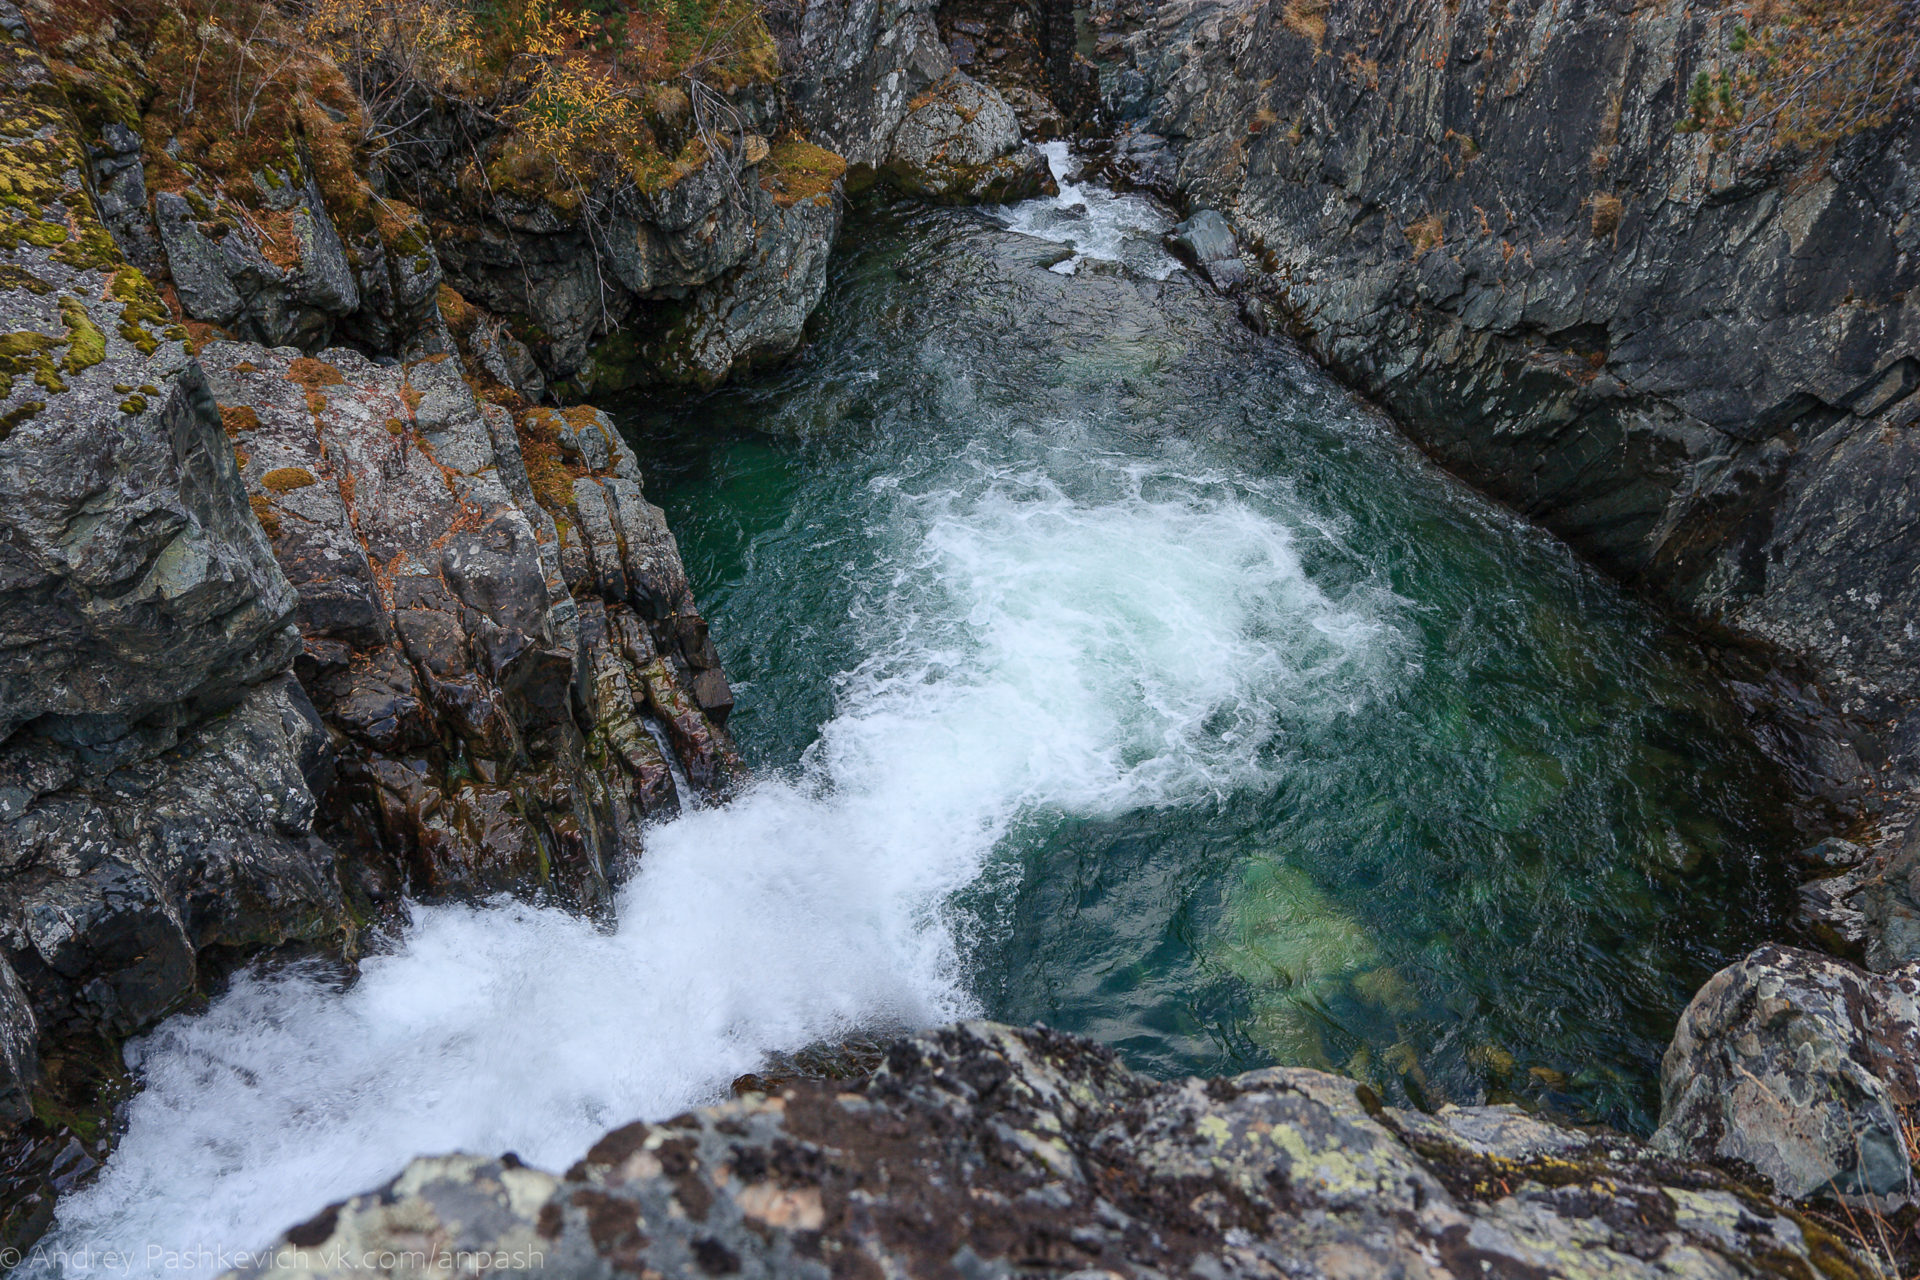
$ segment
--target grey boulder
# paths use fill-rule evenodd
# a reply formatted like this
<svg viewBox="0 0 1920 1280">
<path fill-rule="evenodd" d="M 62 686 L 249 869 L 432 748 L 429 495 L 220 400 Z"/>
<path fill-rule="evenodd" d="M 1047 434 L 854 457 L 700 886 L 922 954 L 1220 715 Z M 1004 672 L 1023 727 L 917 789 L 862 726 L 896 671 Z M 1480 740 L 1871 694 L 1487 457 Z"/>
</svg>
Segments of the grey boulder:
<svg viewBox="0 0 1920 1280">
<path fill-rule="evenodd" d="M 1768 1178 L 1778 1193 L 1796 1199 L 1823 1193 L 1898 1199 L 1912 1193 L 1912 1170 L 1901 1127 L 1902 1112 L 1920 1097 L 1920 964 L 1878 976 L 1817 953 L 1769 945 L 1711 978 L 1689 1003 L 1662 1063 L 1662 1123 L 1654 1146 L 1682 1157 L 1742 1165 Z"/>
</svg>

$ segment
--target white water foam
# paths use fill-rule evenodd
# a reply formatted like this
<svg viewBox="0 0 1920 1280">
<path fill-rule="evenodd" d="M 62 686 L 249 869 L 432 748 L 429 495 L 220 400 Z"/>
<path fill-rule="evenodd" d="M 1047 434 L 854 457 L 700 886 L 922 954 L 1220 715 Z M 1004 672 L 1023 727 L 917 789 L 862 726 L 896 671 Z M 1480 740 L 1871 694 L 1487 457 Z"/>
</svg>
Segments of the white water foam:
<svg viewBox="0 0 1920 1280">
<path fill-rule="evenodd" d="M 1074 159 L 1068 143 L 1057 139 L 1041 145 L 1059 189 L 1058 196 L 1025 201 L 993 210 L 992 215 L 1011 231 L 1070 247 L 1075 253 L 1050 269 L 1062 274 L 1073 274 L 1086 259 L 1119 263 L 1138 275 L 1160 281 L 1183 267 L 1163 248 L 1160 237 L 1173 226 L 1173 219 L 1153 201 L 1137 194 L 1117 194 L 1102 187 L 1070 182 Z"/>
<path fill-rule="evenodd" d="M 962 460 L 962 479 L 915 495 L 880 482 L 870 496 L 894 538 L 894 577 L 872 612 L 870 658 L 842 678 L 838 708 L 795 777 L 765 779 L 736 801 L 655 828 L 610 932 L 556 910 L 511 903 L 417 908 L 406 934 L 344 990 L 313 969 L 242 976 L 206 1013 L 170 1019 L 134 1049 L 145 1083 L 118 1151 L 97 1183 L 63 1201 L 52 1248 L 128 1251 L 139 1270 L 153 1247 L 185 1252 L 260 1246 L 338 1197 L 381 1184 L 417 1153 L 512 1150 L 546 1168 L 564 1167 L 610 1126 L 708 1101 L 765 1056 L 864 1026 L 920 1025 L 973 1011 L 947 900 L 986 871 L 1009 824 L 1046 813 L 1100 815 L 1150 805 L 1198 803 L 1260 780 L 1284 721 L 1344 713 L 1398 671 L 1388 600 L 1331 600 L 1303 573 L 1287 522 L 1216 480 L 1144 464 L 1078 462 L 1095 481 L 1068 489 L 1045 466 Z M 159 1264 L 202 1274 L 218 1264 L 210 1255 Z"/>
</svg>

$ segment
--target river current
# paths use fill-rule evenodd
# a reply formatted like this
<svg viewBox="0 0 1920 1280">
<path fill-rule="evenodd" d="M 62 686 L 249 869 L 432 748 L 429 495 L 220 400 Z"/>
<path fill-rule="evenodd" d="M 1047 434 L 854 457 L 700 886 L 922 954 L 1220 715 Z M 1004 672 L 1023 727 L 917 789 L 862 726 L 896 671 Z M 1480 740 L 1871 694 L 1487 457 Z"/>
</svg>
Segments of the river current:
<svg viewBox="0 0 1920 1280">
<path fill-rule="evenodd" d="M 380 1184 L 417 1153 L 507 1151 L 561 1169 L 610 1126 L 712 1100 L 771 1053 L 970 1015 L 1045 1022 L 1102 1039 L 1154 1074 L 1219 1073 L 1279 1062 L 1347 1071 L 1403 1106 L 1509 1099 L 1645 1132 L 1657 1107 L 1657 1061 L 1677 1013 L 1699 981 L 1775 926 L 1783 906 L 1781 785 L 1697 655 L 1561 547 L 1435 471 L 1378 418 L 1281 343 L 1258 338 L 1158 244 L 1167 219 L 1147 201 L 1066 183 L 1061 198 L 990 212 L 867 207 L 851 219 L 808 352 L 787 371 L 711 396 L 622 407 L 652 498 L 666 506 L 740 698 L 733 725 L 759 780 L 740 798 L 654 828 L 606 929 L 539 905 L 422 906 L 351 983 L 316 965 L 247 970 L 206 1011 L 171 1019 L 129 1049 L 144 1086 L 105 1174 L 63 1202 L 51 1248 L 151 1254 L 259 1246 L 337 1197 Z"/>
</svg>

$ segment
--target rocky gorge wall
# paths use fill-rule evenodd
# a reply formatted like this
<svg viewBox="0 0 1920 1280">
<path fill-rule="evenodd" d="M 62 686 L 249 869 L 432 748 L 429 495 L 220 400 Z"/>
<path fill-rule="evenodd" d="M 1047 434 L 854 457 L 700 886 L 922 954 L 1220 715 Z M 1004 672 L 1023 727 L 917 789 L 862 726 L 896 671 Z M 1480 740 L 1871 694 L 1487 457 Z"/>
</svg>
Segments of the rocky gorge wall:
<svg viewBox="0 0 1920 1280">
<path fill-rule="evenodd" d="M 1182 0 L 1113 24 L 1106 105 L 1122 123 L 1120 166 L 1228 219 L 1256 268 L 1246 305 L 1257 322 L 1290 331 L 1337 374 L 1375 397 L 1445 466 L 1561 535 L 1604 568 L 1683 614 L 1805 662 L 1841 707 L 1873 725 L 1868 761 L 1895 791 L 1913 784 L 1906 716 L 1915 693 L 1912 480 L 1920 383 L 1920 121 L 1910 115 L 1809 157 L 1754 140 L 1723 150 L 1706 131 L 1680 129 L 1695 74 L 1716 69 L 1739 14 L 1716 5 L 1300 4 Z M 1848 784 L 1844 760 L 1831 763 L 1833 791 Z"/>
<path fill-rule="evenodd" d="M 197 998 L 235 961 L 283 945 L 347 956 L 398 898 L 518 890 L 599 912 L 650 818 L 724 790 L 741 769 L 724 729 L 732 695 L 663 519 L 605 415 L 548 401 L 643 382 L 710 384 L 796 349 L 850 189 L 878 181 L 931 200 L 1010 199 L 1051 181 L 1021 129 L 1067 128 L 1092 89 L 1058 5 L 1002 7 L 1033 25 L 1017 40 L 964 5 L 820 0 L 773 16 L 787 73 L 731 94 L 738 130 L 661 190 L 565 192 L 523 178 L 499 123 L 438 102 L 416 153 L 341 169 L 320 110 L 257 168 L 204 164 L 140 81 L 132 32 L 62 23 L 84 6 L 1 7 L 10 150 L 0 289 L 7 316 L 0 417 L 7 636 L 0 723 L 0 1230 L 24 1241 L 107 1150 L 121 1039 Z M 1655 76 L 1623 96 L 1609 159 L 1638 273 L 1602 263 L 1604 236 L 1522 136 L 1579 112 L 1525 96 L 1577 78 L 1553 20 L 1482 14 L 1501 39 L 1349 99 L 1339 17 L 1317 38 L 1270 5 L 1164 6 L 1106 78 L 1131 173 L 1223 211 L 1252 253 L 1248 314 L 1299 331 L 1317 355 L 1376 394 L 1448 462 L 1683 607 L 1806 654 L 1863 712 L 1900 718 L 1903 636 L 1853 626 L 1906 606 L 1898 467 L 1911 390 L 1910 230 L 1857 189 L 1912 193 L 1903 134 L 1869 157 L 1840 157 L 1823 203 L 1792 205 L 1785 177 L 1701 179 L 1661 205 Z M 1299 1071 L 1202 1086 L 1143 1082 L 1082 1044 L 978 1027 L 898 1049 L 877 1082 L 855 1091 L 805 1083 L 692 1120 L 621 1132 L 563 1182 L 503 1160 L 434 1161 L 292 1233 L 293 1245 L 381 1240 L 436 1213 L 448 1240 L 554 1240 L 580 1272 L 1037 1268 L 1264 1274 L 1305 1256 L 1325 1275 L 1400 1268 L 1510 1274 L 1843 1274 L 1851 1262 L 1802 1218 L 1671 1155 L 1741 1161 L 1792 1195 L 1830 1185 L 1897 1195 L 1909 1174 L 1887 1154 L 1914 1085 L 1890 1065 L 1912 1042 L 1903 1022 L 1852 1034 L 1909 995 L 1898 927 L 1920 894 L 1869 860 L 1835 910 L 1868 921 L 1884 978 L 1858 979 L 1840 962 L 1775 957 L 1702 993 L 1675 1043 L 1665 1155 L 1479 1108 L 1433 1120 L 1382 1111 L 1350 1083 Z M 1506 125 L 1521 169 L 1506 175 L 1506 239 L 1468 254 L 1452 180 L 1399 93 L 1452 103 L 1451 76 L 1500 61 L 1536 67 L 1506 96 L 1466 93 L 1477 165 Z M 1738 1090 L 1694 1087 L 1749 1078 L 1841 1099 L 1811 1127 L 1755 1130 Z M 1774 343 L 1741 381 L 1713 362 L 1739 344 L 1711 290 L 1754 271 L 1772 281 L 1744 302 Z M 1660 269 L 1709 262 L 1687 229 L 1749 203 L 1731 267 L 1675 290 Z M 1838 244 L 1854 293 L 1801 314 L 1800 247 Z M 1366 40 L 1415 42 L 1471 20 L 1410 7 Z M 1720 384 L 1788 417 L 1750 431 L 1693 392 Z M 1886 563 L 1878 600 L 1844 585 L 1855 538 Z M 1723 326 L 1710 341 L 1658 326 L 1669 295 Z M 1300 103 L 1299 164 L 1276 153 L 1282 94 Z M 1564 21 L 1620 25 L 1639 41 L 1642 16 L 1580 11 Z M 1643 305 L 1655 328 L 1589 341 Z M 1827 528 L 1820 495 L 1838 490 L 1859 508 Z M 1819 1076 L 1780 1046 L 1813 1046 Z"/>
<path fill-rule="evenodd" d="M 1301 0 L 1178 0 L 1093 5 L 1112 172 L 1193 212 L 1176 236 L 1189 261 L 1239 300 L 1252 327 L 1292 335 L 1336 375 L 1379 401 L 1431 456 L 1719 641 L 1758 655 L 1761 726 L 1798 781 L 1865 841 L 1829 840 L 1807 851 L 1799 940 L 1837 953 L 1768 946 L 1713 978 L 1684 1014 L 1663 1066 L 1662 1150 L 1731 1164 L 1795 1197 L 1837 1192 L 1899 1205 L 1912 1194 L 1914 983 L 1920 972 L 1920 829 L 1915 823 L 1916 451 L 1920 444 L 1920 118 L 1910 109 L 1817 153 L 1689 127 L 1689 85 L 1722 67 L 1742 10 L 1681 4 L 1311 3 Z"/>
<path fill-rule="evenodd" d="M 1015 196 L 1052 183 L 1003 98 L 956 69 L 924 3 L 812 7 L 784 37 L 795 72 L 729 89 L 732 128 L 708 147 L 671 93 L 657 96 L 664 142 L 695 158 L 656 188 L 556 188 L 495 114 L 451 97 L 428 102 L 414 148 L 364 149 L 341 71 L 315 48 L 294 49 L 304 86 L 257 127 L 232 93 L 196 108 L 166 70 L 184 56 L 183 29 L 121 8 L 0 2 L 9 152 L 0 264 L 0 545 L 5 546 L 0 742 L 0 1241 L 20 1245 L 46 1228 L 55 1199 L 105 1158 L 125 1082 L 118 1046 L 264 948 L 301 947 L 353 962 L 369 929 L 409 899 L 519 892 L 599 914 L 643 847 L 642 823 L 724 793 L 745 775 L 725 727 L 733 696 L 661 511 L 647 502 L 634 455 L 604 414 L 550 394 L 650 382 L 709 384 L 794 350 L 821 295 L 849 175 L 946 201 Z M 232 30 L 199 27 L 199 63 L 250 56 Z"/>
</svg>

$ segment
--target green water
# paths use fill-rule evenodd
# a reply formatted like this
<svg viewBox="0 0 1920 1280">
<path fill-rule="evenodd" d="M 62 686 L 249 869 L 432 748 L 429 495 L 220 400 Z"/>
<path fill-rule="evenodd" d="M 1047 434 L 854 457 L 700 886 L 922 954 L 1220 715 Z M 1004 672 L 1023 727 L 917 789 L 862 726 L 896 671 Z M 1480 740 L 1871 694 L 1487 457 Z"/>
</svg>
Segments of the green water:
<svg viewBox="0 0 1920 1280">
<path fill-rule="evenodd" d="M 779 375 L 708 397 L 620 406 L 654 500 L 666 508 L 740 697 L 733 725 L 754 766 L 823 789 L 866 787 L 873 810 L 912 828 L 900 847 L 981 844 L 933 905 L 955 938 L 955 982 L 982 1012 L 1091 1034 L 1162 1076 L 1298 1063 L 1353 1073 L 1401 1104 L 1521 1098 L 1644 1132 L 1656 1113 L 1658 1061 L 1678 1011 L 1704 977 L 1776 928 L 1785 907 L 1783 788 L 1704 665 L 1650 615 L 1550 541 L 1432 469 L 1381 421 L 1281 344 L 1257 338 L 1184 272 L 1159 282 L 1098 261 L 1058 275 L 1059 249 L 970 212 L 867 209 L 852 218 L 807 354 Z M 887 762 L 888 782 L 836 765 L 851 740 Z M 1156 254 L 1136 235 L 1127 256 L 1152 273 Z M 918 852 L 895 858 L 901 876 L 916 876 Z"/>
</svg>

